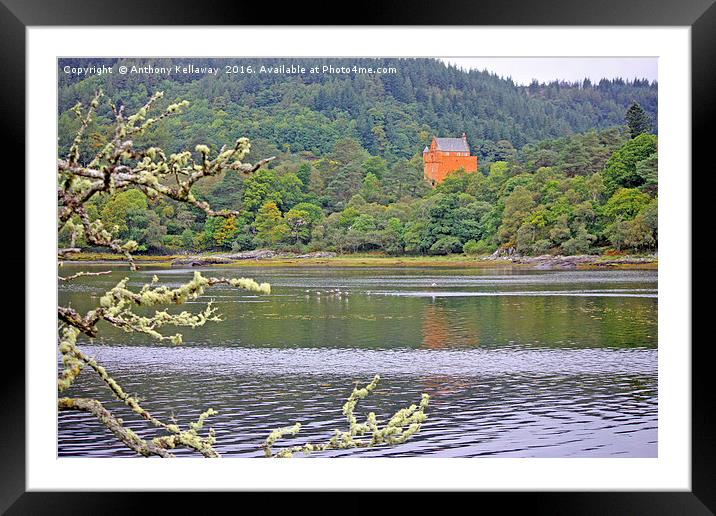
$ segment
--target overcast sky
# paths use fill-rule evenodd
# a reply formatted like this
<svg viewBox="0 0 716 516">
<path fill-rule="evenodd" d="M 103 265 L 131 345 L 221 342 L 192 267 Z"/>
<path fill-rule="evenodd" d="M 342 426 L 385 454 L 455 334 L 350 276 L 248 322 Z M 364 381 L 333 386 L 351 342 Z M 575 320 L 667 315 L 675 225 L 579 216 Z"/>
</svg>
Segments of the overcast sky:
<svg viewBox="0 0 716 516">
<path fill-rule="evenodd" d="M 657 58 L 628 57 L 592 58 L 562 58 L 558 57 L 550 58 L 520 58 L 503 57 L 499 58 L 443 58 L 442 60 L 467 69 L 487 70 L 502 77 L 511 77 L 516 84 L 527 85 L 535 78 L 540 82 L 548 82 L 557 79 L 570 82 L 581 81 L 585 78 L 589 78 L 593 82 L 597 82 L 603 78 L 611 79 L 619 77 L 626 80 L 640 79 L 657 80 Z"/>
</svg>

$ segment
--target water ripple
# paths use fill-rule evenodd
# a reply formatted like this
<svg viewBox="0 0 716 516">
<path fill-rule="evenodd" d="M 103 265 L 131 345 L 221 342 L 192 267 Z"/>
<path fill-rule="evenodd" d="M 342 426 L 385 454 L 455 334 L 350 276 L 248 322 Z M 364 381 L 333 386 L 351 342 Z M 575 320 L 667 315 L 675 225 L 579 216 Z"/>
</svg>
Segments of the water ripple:
<svg viewBox="0 0 716 516">
<path fill-rule="evenodd" d="M 201 347 L 183 345 L 178 347 L 102 346 L 83 346 L 83 350 L 103 363 L 119 369 L 140 367 L 144 371 L 183 372 L 220 371 L 226 374 L 255 374 L 274 375 L 297 374 L 323 375 L 338 374 L 374 374 L 415 375 L 426 374 L 468 376 L 507 374 L 572 375 L 587 372 L 594 374 L 657 374 L 657 351 L 652 349 L 540 349 L 513 347 L 461 350 L 392 349 L 388 350 L 348 349 L 305 349 Z"/>
</svg>

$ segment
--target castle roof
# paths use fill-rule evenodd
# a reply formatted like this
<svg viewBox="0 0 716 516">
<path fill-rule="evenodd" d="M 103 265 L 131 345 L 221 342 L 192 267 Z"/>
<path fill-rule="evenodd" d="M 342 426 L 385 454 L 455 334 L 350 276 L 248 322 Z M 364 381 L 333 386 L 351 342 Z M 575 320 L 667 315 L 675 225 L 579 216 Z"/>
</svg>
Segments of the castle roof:
<svg viewBox="0 0 716 516">
<path fill-rule="evenodd" d="M 469 146 L 465 137 L 460 138 L 435 138 L 437 149 L 441 151 L 458 152 L 470 152 Z"/>
</svg>

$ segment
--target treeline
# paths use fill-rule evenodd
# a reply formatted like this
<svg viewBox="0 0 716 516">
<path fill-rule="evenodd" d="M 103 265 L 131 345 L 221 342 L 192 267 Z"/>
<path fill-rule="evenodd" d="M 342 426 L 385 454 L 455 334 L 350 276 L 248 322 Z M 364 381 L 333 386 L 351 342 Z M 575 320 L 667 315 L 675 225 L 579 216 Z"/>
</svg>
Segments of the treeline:
<svg viewBox="0 0 716 516">
<path fill-rule="evenodd" d="M 86 102 L 98 88 L 130 114 L 145 103 L 153 91 L 164 90 L 164 104 L 186 99 L 191 103 L 181 116 L 167 118 L 148 131 L 136 145 L 159 146 L 171 153 L 208 143 L 212 153 L 243 135 L 252 139 L 250 161 L 277 156 L 267 167 L 248 176 L 232 173 L 208 180 L 193 193 L 217 209 L 238 210 L 241 216 L 229 219 L 206 217 L 202 211 L 170 201 L 149 201 L 139 190 L 95 198 L 87 205 L 91 219 L 100 219 L 120 237 L 137 241 L 142 251 L 152 253 L 248 250 L 263 247 L 301 251 L 334 250 L 339 252 L 376 251 L 394 254 L 488 253 L 500 248 L 530 254 L 549 252 L 568 254 L 613 250 L 652 251 L 657 248 L 657 138 L 655 134 L 657 86 L 646 81 L 603 80 L 596 84 L 535 83 L 524 88 L 485 72 L 465 72 L 433 59 L 329 60 L 332 65 L 394 66 L 397 75 L 221 75 L 211 77 L 113 74 L 74 79 L 62 73 L 62 66 L 87 65 L 87 61 L 60 60 L 59 118 L 59 154 L 65 156 L 80 123 L 71 108 L 78 102 Z M 456 135 L 465 131 L 481 166 L 477 174 L 454 173 L 434 190 L 423 181 L 422 149 L 433 136 Z M 107 138 L 112 119 L 110 104 L 103 101 L 98 107 L 98 118 L 87 127 L 82 155 L 93 155 Z M 318 66 L 322 60 L 261 60 L 260 64 Z M 105 59 L 91 64 L 146 65 L 150 61 Z M 203 59 L 192 63 L 222 68 L 228 61 Z M 151 60 L 152 66 L 173 66 L 179 60 Z M 66 232 L 60 235 L 61 245 L 69 245 L 73 236 Z"/>
<path fill-rule="evenodd" d="M 633 102 L 639 103 L 654 121 L 657 115 L 657 84 L 642 80 L 627 81 L 620 79 L 576 83 L 554 82 L 523 87 L 484 71 L 464 71 L 435 59 L 191 59 L 192 64 L 219 68 L 219 75 L 201 76 L 190 74 L 108 74 L 77 79 L 62 72 L 65 66 L 110 65 L 168 67 L 189 64 L 185 59 L 126 59 L 59 60 L 59 131 L 61 151 L 69 147 L 76 124 L 70 109 L 78 102 L 85 102 L 100 86 L 110 98 L 131 112 L 140 107 L 155 90 L 165 91 L 164 104 L 186 99 L 192 101 L 182 118 L 170 119 L 147 135 L 147 139 L 171 152 L 193 147 L 200 142 L 216 149 L 240 135 L 248 137 L 254 144 L 253 156 L 277 155 L 279 161 L 285 156 L 300 154 L 308 158 L 319 158 L 331 152 L 338 141 L 347 138 L 356 140 L 369 154 L 389 160 L 410 158 L 428 144 L 433 135 L 454 136 L 466 132 L 473 151 L 483 164 L 505 159 L 510 148 L 596 129 L 604 129 L 622 124 L 625 110 Z M 395 67 L 397 74 L 226 74 L 225 65 L 275 66 L 297 64 L 303 66 L 372 66 Z M 97 131 L 112 118 L 107 105 L 90 131 Z"/>
<path fill-rule="evenodd" d="M 625 126 L 526 145 L 508 156 L 507 160 L 491 163 L 485 173 L 457 171 L 432 190 L 423 179 L 421 158 L 389 160 L 369 154 L 355 139 L 340 140 L 329 154 L 311 162 L 297 158 L 246 176 L 230 172 L 195 194 L 217 208 L 239 210 L 239 218 L 207 218 L 198 210 L 167 200 L 151 202 L 141 192 L 133 190 L 95 199 L 88 204 L 90 218 L 98 218 L 121 237 L 138 241 L 141 250 L 154 253 L 244 250 L 267 248 L 297 251 L 382 252 L 389 254 L 488 254 L 499 248 L 525 254 L 581 254 L 610 250 L 638 252 L 654 251 L 657 246 L 657 136 L 645 132 L 632 138 Z M 60 234 L 61 242 L 67 242 L 71 235 Z"/>
</svg>

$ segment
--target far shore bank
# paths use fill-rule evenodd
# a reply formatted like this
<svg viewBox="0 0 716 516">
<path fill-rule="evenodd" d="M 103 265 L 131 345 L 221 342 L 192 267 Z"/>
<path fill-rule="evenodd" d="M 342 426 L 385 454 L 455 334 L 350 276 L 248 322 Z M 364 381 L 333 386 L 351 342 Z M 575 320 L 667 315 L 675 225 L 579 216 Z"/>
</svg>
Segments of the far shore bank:
<svg viewBox="0 0 716 516">
<path fill-rule="evenodd" d="M 533 256 L 511 256 L 497 257 L 492 255 L 478 256 L 469 256 L 457 254 L 445 256 L 390 256 L 367 254 L 341 254 L 323 252 L 300 254 L 261 250 L 238 253 L 181 255 L 138 255 L 134 257 L 137 264 L 151 264 L 163 266 L 180 267 L 231 266 L 229 267 L 282 266 L 387 267 L 403 267 L 506 268 L 561 269 L 658 269 L 658 258 L 654 255 L 592 255 L 556 256 L 551 255 Z M 126 261 L 123 256 L 106 253 L 77 253 L 69 260 L 63 260 L 65 264 L 92 263 L 116 263 Z"/>
</svg>

